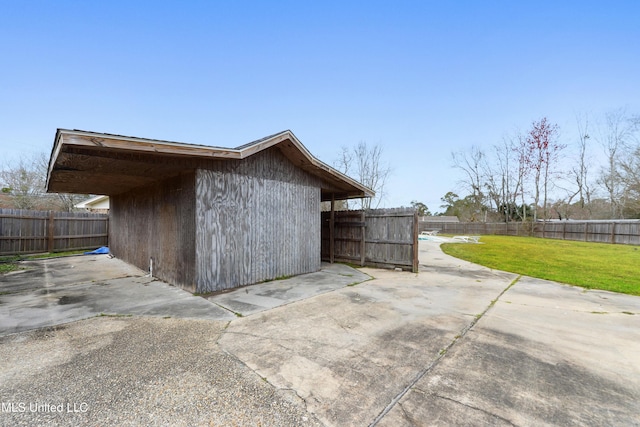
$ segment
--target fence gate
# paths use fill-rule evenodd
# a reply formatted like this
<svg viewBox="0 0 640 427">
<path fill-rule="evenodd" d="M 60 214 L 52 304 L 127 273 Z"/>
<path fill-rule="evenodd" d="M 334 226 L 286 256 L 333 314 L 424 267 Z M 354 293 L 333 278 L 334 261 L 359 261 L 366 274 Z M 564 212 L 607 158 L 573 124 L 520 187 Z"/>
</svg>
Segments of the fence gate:
<svg viewBox="0 0 640 427">
<path fill-rule="evenodd" d="M 400 268 L 414 272 L 418 272 L 418 217 L 416 211 L 404 209 L 377 209 L 379 210 L 322 212 L 322 228 L 321 232 L 322 240 L 321 255 L 323 261 L 332 262 L 346 262 L 366 266 L 388 268 Z"/>
</svg>

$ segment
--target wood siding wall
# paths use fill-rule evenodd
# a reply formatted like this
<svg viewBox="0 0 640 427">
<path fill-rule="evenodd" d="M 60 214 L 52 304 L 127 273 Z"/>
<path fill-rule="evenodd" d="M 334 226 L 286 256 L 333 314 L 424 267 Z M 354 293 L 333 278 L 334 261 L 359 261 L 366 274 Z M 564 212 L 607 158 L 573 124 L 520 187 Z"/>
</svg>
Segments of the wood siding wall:
<svg viewBox="0 0 640 427">
<path fill-rule="evenodd" d="M 320 270 L 320 206 L 321 184 L 319 179 L 294 166 L 276 147 L 256 154 L 242 161 L 213 162 L 208 167 L 196 171 L 196 280 L 198 292 L 209 292 L 251 284 L 280 277 L 312 272 Z"/>
<path fill-rule="evenodd" d="M 94 249 L 108 244 L 108 237 L 109 219 L 107 215 L 80 212 L 76 213 L 6 209 L 0 209 L 0 255 L 12 255 L 33 253 L 88 249 Z"/>
<path fill-rule="evenodd" d="M 420 231 L 429 230 L 438 230 L 442 233 L 468 235 L 500 235 L 529 236 L 567 240 L 607 243 L 640 245 L 640 222 L 632 221 L 574 221 L 550 222 L 526 223 L 517 222 L 501 223 L 453 223 L 445 222 L 441 223 L 429 221 L 430 222 L 420 222 Z"/>
<path fill-rule="evenodd" d="M 367 211 L 339 211 L 334 213 L 334 261 L 348 262 L 375 267 L 392 268 L 398 267 L 408 270 L 417 272 L 418 268 L 417 215 L 412 211 L 407 211 L 392 209 L 380 209 Z M 325 262 L 331 260 L 330 212 L 322 212 L 322 258 Z"/>
<path fill-rule="evenodd" d="M 190 172 L 141 188 L 122 194 L 111 197 L 110 216 L 111 223 L 110 242 L 110 249 L 115 256 L 148 272 L 151 258 L 153 261 L 153 276 L 195 293 L 195 172 Z"/>
</svg>

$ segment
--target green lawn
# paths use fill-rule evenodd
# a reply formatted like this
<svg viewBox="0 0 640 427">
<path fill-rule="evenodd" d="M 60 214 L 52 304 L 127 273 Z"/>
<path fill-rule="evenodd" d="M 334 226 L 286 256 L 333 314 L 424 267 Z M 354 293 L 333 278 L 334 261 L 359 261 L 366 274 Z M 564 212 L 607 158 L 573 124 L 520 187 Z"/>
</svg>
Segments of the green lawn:
<svg viewBox="0 0 640 427">
<path fill-rule="evenodd" d="M 491 268 L 593 289 L 598 289 L 640 296 L 640 247 L 628 245 L 617 245 L 569 241 L 524 237 L 500 236 L 483 236 L 480 240 L 483 244 L 442 244 L 442 250 L 447 254 Z"/>
</svg>

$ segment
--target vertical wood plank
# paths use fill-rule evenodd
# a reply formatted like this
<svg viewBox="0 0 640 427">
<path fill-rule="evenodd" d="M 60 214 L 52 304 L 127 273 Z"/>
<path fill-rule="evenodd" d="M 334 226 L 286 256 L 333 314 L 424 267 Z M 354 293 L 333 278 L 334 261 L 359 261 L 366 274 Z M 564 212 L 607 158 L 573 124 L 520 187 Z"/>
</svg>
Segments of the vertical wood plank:
<svg viewBox="0 0 640 427">
<path fill-rule="evenodd" d="M 241 161 L 214 162 L 202 165 L 196 172 L 196 213 L 198 228 L 196 234 L 196 279 L 198 292 L 210 292 L 303 273 L 319 270 L 321 257 L 321 240 L 320 189 L 322 184 L 318 178 L 293 165 L 278 148 L 263 151 Z"/>
<path fill-rule="evenodd" d="M 329 255 L 330 263 L 333 264 L 335 257 L 335 194 L 332 193 L 331 204 L 330 220 L 329 225 Z"/>
<path fill-rule="evenodd" d="M 55 238 L 54 234 L 55 230 L 54 220 L 54 213 L 53 211 L 49 211 L 48 226 L 48 239 L 47 250 L 51 253 L 54 249 L 54 238 Z"/>
</svg>

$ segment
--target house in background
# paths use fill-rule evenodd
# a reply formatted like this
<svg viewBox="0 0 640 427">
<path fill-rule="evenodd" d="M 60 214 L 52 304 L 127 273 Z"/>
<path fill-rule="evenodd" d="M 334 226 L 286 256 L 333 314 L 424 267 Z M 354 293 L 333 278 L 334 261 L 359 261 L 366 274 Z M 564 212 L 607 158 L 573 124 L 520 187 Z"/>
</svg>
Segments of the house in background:
<svg viewBox="0 0 640 427">
<path fill-rule="evenodd" d="M 206 293 L 319 270 L 321 263 L 321 202 L 374 196 L 374 192 L 312 156 L 291 131 L 284 131 L 233 149 L 180 143 L 74 130 L 57 129 L 48 170 L 47 191 L 107 195 L 110 202 L 109 246 L 112 254 L 144 270 L 150 269 L 153 276 L 193 292 Z"/>
<path fill-rule="evenodd" d="M 89 212 L 98 213 L 102 213 L 107 214 L 109 211 L 109 197 L 104 195 L 99 195 L 88 199 L 73 206 L 78 209 L 84 209 Z"/>
<path fill-rule="evenodd" d="M 430 223 L 428 222 L 441 223 L 458 223 L 460 219 L 456 216 L 450 216 L 438 215 L 436 216 L 426 216 L 420 217 L 420 221 Z"/>
</svg>

